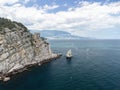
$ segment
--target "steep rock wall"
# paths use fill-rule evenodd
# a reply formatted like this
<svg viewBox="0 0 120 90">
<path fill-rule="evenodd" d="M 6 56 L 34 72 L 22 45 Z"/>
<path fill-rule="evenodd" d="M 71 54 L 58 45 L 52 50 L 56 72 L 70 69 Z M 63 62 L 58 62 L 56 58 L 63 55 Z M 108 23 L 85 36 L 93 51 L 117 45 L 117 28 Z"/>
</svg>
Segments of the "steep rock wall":
<svg viewBox="0 0 120 90">
<path fill-rule="evenodd" d="M 56 56 L 54 53 L 53 55 L 50 49 L 49 45 L 44 39 L 39 36 L 41 35 L 37 33 L 37 34 L 32 35 L 29 31 L 22 27 L 17 24 L 15 24 L 15 27 L 11 29 L 7 28 L 2 28 L 2 30 L 0 30 L 0 75 L 5 75 L 3 74 L 9 73 L 15 70 L 25 67 L 25 66 L 30 64 L 39 63 L 46 59 L 52 58 Z"/>
</svg>

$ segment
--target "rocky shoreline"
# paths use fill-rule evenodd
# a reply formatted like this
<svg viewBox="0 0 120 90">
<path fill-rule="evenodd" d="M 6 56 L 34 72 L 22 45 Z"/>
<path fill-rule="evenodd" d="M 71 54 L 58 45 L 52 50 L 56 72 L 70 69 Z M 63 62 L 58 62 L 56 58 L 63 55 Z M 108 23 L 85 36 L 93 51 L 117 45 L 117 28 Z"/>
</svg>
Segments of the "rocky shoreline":
<svg viewBox="0 0 120 90">
<path fill-rule="evenodd" d="M 40 62 L 27 65 L 25 67 L 17 69 L 15 69 L 12 71 L 2 75 L 1 73 L 0 77 L 0 81 L 1 81 L 5 82 L 10 80 L 10 76 L 11 77 L 17 74 L 30 69 L 31 67 L 36 66 L 41 66 L 41 65 L 49 62 L 53 60 L 55 60 L 61 57 L 63 55 L 61 54 L 54 54 L 53 57 L 46 59 L 45 59 Z"/>
<path fill-rule="evenodd" d="M 0 80 L 5 81 L 11 80 L 10 79 L 11 76 L 24 71 L 28 69 L 28 68 L 36 65 L 40 65 L 44 63 L 48 62 L 61 56 L 60 54 L 54 54 L 51 49 L 50 46 L 50 44 L 48 43 L 46 38 L 42 37 L 41 37 L 40 33 L 36 33 L 32 34 L 23 24 L 15 21 L 12 21 L 8 19 L 0 18 L 0 52 Z"/>
</svg>

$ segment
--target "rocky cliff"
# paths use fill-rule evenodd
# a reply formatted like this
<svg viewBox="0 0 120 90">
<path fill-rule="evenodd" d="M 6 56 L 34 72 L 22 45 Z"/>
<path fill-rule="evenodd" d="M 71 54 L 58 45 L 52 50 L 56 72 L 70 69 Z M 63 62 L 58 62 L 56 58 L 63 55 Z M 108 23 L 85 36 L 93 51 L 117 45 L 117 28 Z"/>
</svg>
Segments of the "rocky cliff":
<svg viewBox="0 0 120 90">
<path fill-rule="evenodd" d="M 46 60 L 57 57 L 57 55 L 52 53 L 49 45 L 44 38 L 41 38 L 39 33 L 34 34 L 34 35 L 29 32 L 25 26 L 20 23 L 15 22 L 5 19 L 1 19 L 0 17 L 0 77 L 2 77 L 16 70 L 18 70 L 25 67 L 25 66 L 38 63 L 40 64 Z M 5 23 L 1 23 L 4 22 L 4 21 L 6 20 L 6 22 Z M 12 25 L 7 25 L 10 24 Z"/>
</svg>

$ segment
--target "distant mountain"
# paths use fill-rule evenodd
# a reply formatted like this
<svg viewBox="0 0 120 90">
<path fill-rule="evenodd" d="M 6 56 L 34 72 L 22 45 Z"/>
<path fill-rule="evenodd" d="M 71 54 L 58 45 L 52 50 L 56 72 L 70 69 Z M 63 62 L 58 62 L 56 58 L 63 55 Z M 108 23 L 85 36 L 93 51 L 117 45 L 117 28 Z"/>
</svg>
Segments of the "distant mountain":
<svg viewBox="0 0 120 90">
<path fill-rule="evenodd" d="M 87 37 L 83 37 L 72 35 L 69 33 L 64 31 L 52 30 L 40 30 L 42 31 L 36 30 L 31 30 L 29 31 L 33 33 L 40 32 L 41 36 L 44 37 L 48 38 L 49 39 L 89 39 Z"/>
</svg>

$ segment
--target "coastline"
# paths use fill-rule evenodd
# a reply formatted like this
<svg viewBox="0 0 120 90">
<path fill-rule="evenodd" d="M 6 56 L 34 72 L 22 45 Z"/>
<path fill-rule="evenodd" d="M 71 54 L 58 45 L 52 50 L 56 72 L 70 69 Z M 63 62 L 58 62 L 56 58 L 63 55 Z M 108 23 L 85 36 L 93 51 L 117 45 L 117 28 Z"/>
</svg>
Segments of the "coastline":
<svg viewBox="0 0 120 90">
<path fill-rule="evenodd" d="M 57 59 L 61 57 L 63 55 L 61 54 L 53 54 L 51 58 L 48 58 L 43 60 L 39 62 L 33 63 L 27 65 L 22 68 L 18 68 L 13 70 L 13 71 L 3 74 L 0 75 L 0 81 L 6 82 L 10 80 L 10 76 L 11 77 L 19 73 L 21 73 L 27 70 L 28 70 L 34 66 L 40 66 L 44 64 Z"/>
</svg>

